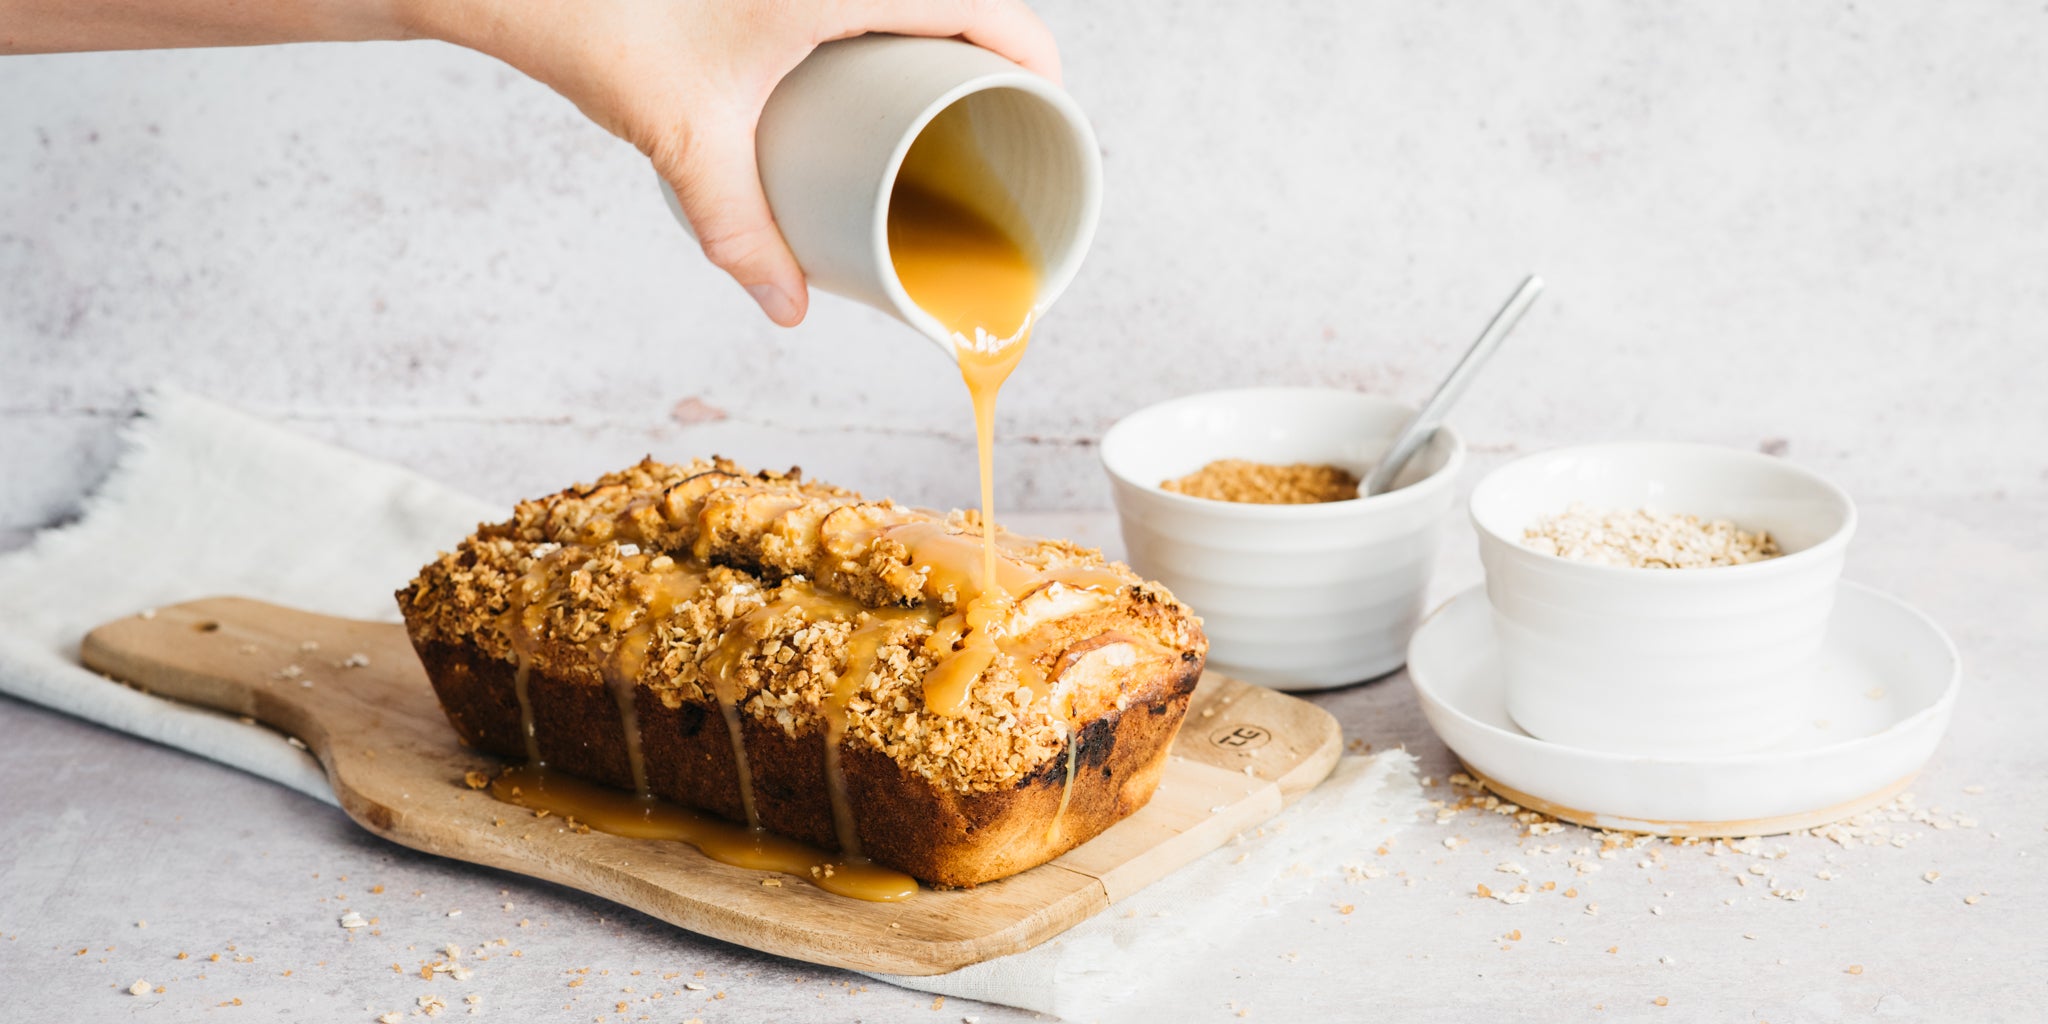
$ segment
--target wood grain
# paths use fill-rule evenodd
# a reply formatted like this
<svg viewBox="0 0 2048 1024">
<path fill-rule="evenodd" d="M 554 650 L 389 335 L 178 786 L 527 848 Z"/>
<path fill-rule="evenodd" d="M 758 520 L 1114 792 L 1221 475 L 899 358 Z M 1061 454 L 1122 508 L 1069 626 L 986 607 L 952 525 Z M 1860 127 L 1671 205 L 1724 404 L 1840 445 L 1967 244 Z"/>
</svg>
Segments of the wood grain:
<svg viewBox="0 0 2048 1024">
<path fill-rule="evenodd" d="M 300 739 L 321 761 L 343 809 L 364 828 L 418 850 L 542 878 L 610 899 L 692 931 L 791 958 L 844 968 L 911 975 L 933 975 L 1033 947 L 1264 821 L 1327 776 L 1341 752 L 1341 731 L 1331 715 L 1299 699 L 1211 673 L 1200 682 L 1156 797 L 1140 812 L 1050 864 L 969 890 L 926 891 L 900 904 L 867 903 L 832 895 L 796 880 L 764 886 L 765 873 L 714 862 L 686 844 L 577 833 L 465 786 L 465 772 L 496 769 L 502 762 L 457 744 L 401 626 L 336 618 L 227 596 L 191 602 L 102 625 L 84 639 L 81 656 L 88 667 L 156 694 L 254 719 Z M 356 654 L 368 664 L 347 667 Z"/>
</svg>

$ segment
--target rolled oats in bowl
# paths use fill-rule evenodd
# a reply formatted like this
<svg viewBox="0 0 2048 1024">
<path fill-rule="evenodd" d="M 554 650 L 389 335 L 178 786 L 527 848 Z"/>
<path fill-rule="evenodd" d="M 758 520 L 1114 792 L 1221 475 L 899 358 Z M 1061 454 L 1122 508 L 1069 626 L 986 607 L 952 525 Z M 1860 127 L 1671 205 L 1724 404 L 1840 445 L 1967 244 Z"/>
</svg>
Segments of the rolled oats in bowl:
<svg viewBox="0 0 2048 1024">
<path fill-rule="evenodd" d="M 1644 508 L 1617 510 L 1595 509 L 1574 501 L 1564 512 L 1545 516 L 1522 534 L 1521 545 L 1538 552 L 1577 561 L 1634 568 L 1702 568 L 1748 564 L 1781 556 L 1780 546 L 1767 530 L 1744 531 L 1728 520 L 1706 521 L 1692 514 L 1659 512 Z"/>
</svg>

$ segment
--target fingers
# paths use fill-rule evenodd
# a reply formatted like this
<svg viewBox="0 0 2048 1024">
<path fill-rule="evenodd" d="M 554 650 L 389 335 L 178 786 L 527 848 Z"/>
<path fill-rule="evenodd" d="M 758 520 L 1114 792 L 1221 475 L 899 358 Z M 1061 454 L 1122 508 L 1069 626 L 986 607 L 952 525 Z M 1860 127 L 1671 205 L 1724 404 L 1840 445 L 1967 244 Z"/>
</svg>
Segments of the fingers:
<svg viewBox="0 0 2048 1024">
<path fill-rule="evenodd" d="M 804 275 L 779 231 L 761 185 L 751 129 L 705 130 L 652 154 L 657 169 L 673 187 L 708 259 L 736 279 L 774 323 L 787 327 L 801 322 L 808 307 Z"/>
<path fill-rule="evenodd" d="M 1057 83 L 1061 77 L 1060 57 L 1050 30 L 1022 0 L 856 0 L 842 6 L 838 24 L 829 38 L 842 38 L 873 31 L 922 36 L 956 36 L 995 52 Z"/>
</svg>

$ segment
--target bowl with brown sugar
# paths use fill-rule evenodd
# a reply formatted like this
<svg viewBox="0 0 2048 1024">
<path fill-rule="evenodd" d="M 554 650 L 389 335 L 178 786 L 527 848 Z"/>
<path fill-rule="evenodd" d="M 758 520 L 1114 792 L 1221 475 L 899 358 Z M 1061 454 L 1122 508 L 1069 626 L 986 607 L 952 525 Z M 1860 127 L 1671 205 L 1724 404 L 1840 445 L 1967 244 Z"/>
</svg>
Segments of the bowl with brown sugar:
<svg viewBox="0 0 2048 1024">
<path fill-rule="evenodd" d="M 1203 618 L 1210 645 L 1209 664 L 1235 677 L 1288 690 L 1324 689 L 1372 679 L 1401 667 L 1408 638 L 1418 622 L 1441 527 L 1450 509 L 1465 447 L 1453 430 L 1443 428 L 1412 458 L 1387 493 L 1360 498 L 1357 487 L 1415 409 L 1390 399 L 1332 388 L 1256 388 L 1199 393 L 1146 407 L 1117 422 L 1103 438 L 1101 448 L 1130 565 L 1144 576 L 1161 581 Z"/>
</svg>

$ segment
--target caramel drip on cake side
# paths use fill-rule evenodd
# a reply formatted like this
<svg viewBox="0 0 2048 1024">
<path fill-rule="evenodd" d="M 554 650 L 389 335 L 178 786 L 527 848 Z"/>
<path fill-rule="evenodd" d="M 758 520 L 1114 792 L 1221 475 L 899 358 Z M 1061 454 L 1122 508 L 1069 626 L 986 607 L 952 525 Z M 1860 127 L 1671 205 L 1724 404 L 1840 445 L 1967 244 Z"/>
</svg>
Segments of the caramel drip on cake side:
<svg viewBox="0 0 2048 1024">
<path fill-rule="evenodd" d="M 736 762 L 741 799 L 748 827 L 756 829 L 760 827 L 753 791 L 751 774 L 745 751 L 736 674 L 745 657 L 768 638 L 778 617 L 792 612 L 809 621 L 819 622 L 850 618 L 865 607 L 849 598 L 818 592 L 807 583 L 787 586 L 781 595 L 743 616 L 728 627 L 711 654 L 704 661 L 705 675 L 711 680 L 714 693 L 729 732 Z"/>
<path fill-rule="evenodd" d="M 514 691 L 521 718 L 520 729 L 529 763 L 543 764 L 539 749 L 530 686 L 530 674 L 548 604 L 561 594 L 561 574 L 554 572 L 566 549 L 557 544 L 552 550 L 541 553 L 529 570 L 514 583 L 510 590 L 508 607 L 498 621 L 498 626 L 507 637 L 515 659 Z"/>
<path fill-rule="evenodd" d="M 636 553 L 627 557 L 627 565 L 633 574 L 625 593 L 616 601 L 607 616 L 607 626 L 618 639 L 603 669 L 604 677 L 618 707 L 632 782 L 636 793 L 643 797 L 649 796 L 643 749 L 643 742 L 636 703 L 639 684 L 653 640 L 654 626 L 696 595 L 703 585 L 702 575 L 678 568 L 670 555 L 649 556 Z"/>
<path fill-rule="evenodd" d="M 857 826 L 852 810 L 843 763 L 843 748 L 848 722 L 848 706 L 873 673 L 886 645 L 900 635 L 904 623 L 916 618 L 931 623 L 930 613 L 924 611 L 892 610 L 886 613 L 874 613 L 849 636 L 845 667 L 838 676 L 821 710 L 826 723 L 824 752 L 828 790 L 836 836 L 842 853 L 851 859 L 863 856 Z"/>
<path fill-rule="evenodd" d="M 748 869 L 779 872 L 805 878 L 829 892 L 867 901 L 899 901 L 915 895 L 920 887 L 911 876 L 853 856 L 832 858 L 814 847 L 755 828 L 749 828 L 656 799 L 639 797 L 532 764 L 507 770 L 490 784 L 493 796 L 506 802 L 556 815 L 598 831 L 627 837 L 687 842 L 714 860 Z"/>
</svg>

